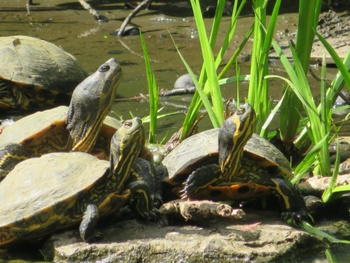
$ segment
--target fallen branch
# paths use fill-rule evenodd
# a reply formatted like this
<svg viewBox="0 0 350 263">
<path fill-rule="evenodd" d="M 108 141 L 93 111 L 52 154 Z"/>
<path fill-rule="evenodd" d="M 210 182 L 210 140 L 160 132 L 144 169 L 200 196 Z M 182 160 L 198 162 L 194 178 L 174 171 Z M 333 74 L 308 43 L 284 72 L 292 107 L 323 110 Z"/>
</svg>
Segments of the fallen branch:
<svg viewBox="0 0 350 263">
<path fill-rule="evenodd" d="M 201 220 L 205 218 L 217 218 L 219 217 L 224 218 L 237 219 L 241 220 L 245 218 L 245 212 L 241 209 L 234 209 L 229 205 L 205 200 L 201 201 L 188 201 L 179 199 L 163 204 L 160 209 L 161 214 L 169 218 L 175 216 L 183 218 L 186 220 Z"/>
<path fill-rule="evenodd" d="M 108 18 L 102 15 L 101 15 L 93 8 L 84 0 L 78 0 L 80 4 L 81 4 L 83 8 L 87 10 L 93 15 L 95 19 L 101 22 L 108 22 Z"/>
<path fill-rule="evenodd" d="M 118 36 L 123 36 L 124 34 L 125 29 L 128 24 L 135 15 L 145 6 L 149 6 L 151 4 L 152 0 L 144 0 L 128 15 L 122 24 L 118 32 Z"/>
</svg>

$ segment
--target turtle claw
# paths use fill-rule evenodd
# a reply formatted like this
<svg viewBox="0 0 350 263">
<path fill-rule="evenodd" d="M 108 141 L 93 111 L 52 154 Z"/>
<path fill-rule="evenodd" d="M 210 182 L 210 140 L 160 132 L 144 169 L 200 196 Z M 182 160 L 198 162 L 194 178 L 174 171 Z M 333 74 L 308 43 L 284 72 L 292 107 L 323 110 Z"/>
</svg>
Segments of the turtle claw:
<svg viewBox="0 0 350 263">
<path fill-rule="evenodd" d="M 302 222 L 306 222 L 312 224 L 314 223 L 313 217 L 306 211 L 302 210 L 301 211 L 295 212 L 291 211 L 283 212 L 281 218 L 282 216 L 282 220 L 288 223 L 288 224 L 300 227 L 302 223 Z"/>
<path fill-rule="evenodd" d="M 186 188 L 187 190 L 187 183 L 185 182 L 183 183 L 183 187 L 179 192 L 181 200 L 182 199 L 186 199 L 188 198 Z"/>
<path fill-rule="evenodd" d="M 84 241 L 89 244 L 92 243 L 93 243 L 103 240 L 105 237 L 101 231 L 95 229 L 92 235 L 85 239 Z"/>
<path fill-rule="evenodd" d="M 161 214 L 159 210 L 155 208 L 154 208 L 150 211 L 149 212 L 149 220 L 154 221 L 158 221 L 159 217 L 160 219 Z"/>
<path fill-rule="evenodd" d="M 180 191 L 180 195 L 181 193 L 180 198 L 184 200 L 189 199 L 189 198 L 186 193 L 185 191 Z"/>
<path fill-rule="evenodd" d="M 140 212 L 139 210 L 138 213 L 144 220 L 149 221 L 156 222 L 160 220 L 161 214 L 159 210 L 155 208 L 152 208 L 151 210 Z"/>
<path fill-rule="evenodd" d="M 181 196 L 181 199 L 186 199 L 195 194 L 198 190 L 198 188 L 195 183 L 192 179 L 194 178 L 190 176 L 186 182 L 185 184 L 184 182 L 184 187 L 180 192 Z"/>
</svg>

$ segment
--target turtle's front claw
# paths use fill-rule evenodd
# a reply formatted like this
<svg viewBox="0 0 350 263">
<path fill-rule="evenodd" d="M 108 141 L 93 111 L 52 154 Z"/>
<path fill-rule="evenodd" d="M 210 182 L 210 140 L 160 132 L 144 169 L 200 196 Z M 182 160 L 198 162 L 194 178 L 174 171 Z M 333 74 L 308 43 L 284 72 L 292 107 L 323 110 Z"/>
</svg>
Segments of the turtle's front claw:
<svg viewBox="0 0 350 263">
<path fill-rule="evenodd" d="M 302 222 L 304 221 L 313 225 L 314 221 L 311 215 L 305 210 L 306 211 L 302 210 L 297 212 L 291 211 L 283 212 L 282 215 L 282 220 L 283 220 L 289 224 L 292 225 L 300 227 Z"/>
<path fill-rule="evenodd" d="M 186 182 L 185 181 L 183 189 L 180 191 L 181 197 L 180 195 L 181 199 L 187 199 L 191 196 L 195 194 L 197 191 L 197 187 L 194 181 L 190 176 Z"/>
<path fill-rule="evenodd" d="M 144 220 L 145 219 L 148 222 L 154 222 L 158 223 L 161 219 L 161 214 L 159 210 L 155 208 L 153 208 L 153 209 L 146 212 L 142 214 L 140 214 Z"/>
</svg>

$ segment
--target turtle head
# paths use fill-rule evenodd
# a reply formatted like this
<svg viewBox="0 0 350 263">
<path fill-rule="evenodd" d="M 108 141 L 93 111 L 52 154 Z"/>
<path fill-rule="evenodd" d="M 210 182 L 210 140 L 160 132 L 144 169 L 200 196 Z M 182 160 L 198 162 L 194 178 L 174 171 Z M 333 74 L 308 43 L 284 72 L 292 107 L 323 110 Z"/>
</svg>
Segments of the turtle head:
<svg viewBox="0 0 350 263">
<path fill-rule="evenodd" d="M 237 171 L 239 167 L 240 159 L 242 155 L 244 146 L 247 142 L 252 136 L 254 129 L 255 125 L 256 115 L 254 110 L 250 104 L 246 103 L 238 108 L 231 117 L 230 117 L 224 122 L 219 131 L 219 162 L 221 171 L 229 173 L 233 176 Z"/>
<path fill-rule="evenodd" d="M 136 117 L 123 123 L 122 127 L 118 129 L 113 136 L 111 140 L 111 147 L 110 160 L 111 164 L 110 175 L 112 176 L 112 180 L 109 180 L 108 184 L 112 184 L 112 188 L 120 190 L 122 188 L 130 173 L 130 170 L 136 159 L 139 155 L 145 144 L 145 131 L 140 118 Z M 106 186 L 110 189 L 110 186 Z"/>
<path fill-rule="evenodd" d="M 67 128 L 70 133 L 72 143 L 71 147 L 73 151 L 78 151 L 87 152 L 91 150 L 94 145 L 99 132 L 103 124 L 104 119 L 110 110 L 115 98 L 117 87 L 121 80 L 122 73 L 120 64 L 113 57 L 99 67 L 95 73 L 88 77 L 76 87 L 73 93 L 67 115 Z"/>
</svg>

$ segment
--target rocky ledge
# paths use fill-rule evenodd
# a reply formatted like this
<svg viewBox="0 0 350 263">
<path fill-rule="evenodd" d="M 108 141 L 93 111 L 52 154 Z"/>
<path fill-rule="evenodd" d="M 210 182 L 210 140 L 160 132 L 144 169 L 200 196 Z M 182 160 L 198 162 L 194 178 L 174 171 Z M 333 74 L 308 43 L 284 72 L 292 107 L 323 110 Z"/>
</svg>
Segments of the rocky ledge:
<svg viewBox="0 0 350 263">
<path fill-rule="evenodd" d="M 306 253 L 309 260 L 313 252 L 320 251 L 320 247 L 326 246 L 323 241 L 303 231 L 294 228 L 279 221 L 279 213 L 268 211 L 247 211 L 245 220 L 238 220 L 225 218 L 205 219 L 198 221 L 181 222 L 161 227 L 151 223 L 146 223 L 133 219 L 120 221 L 111 225 L 99 228 L 104 237 L 101 242 L 90 244 L 82 243 L 77 230 L 68 231 L 52 236 L 41 251 L 47 259 L 52 259 L 56 262 L 193 262 L 299 262 Z"/>
</svg>

